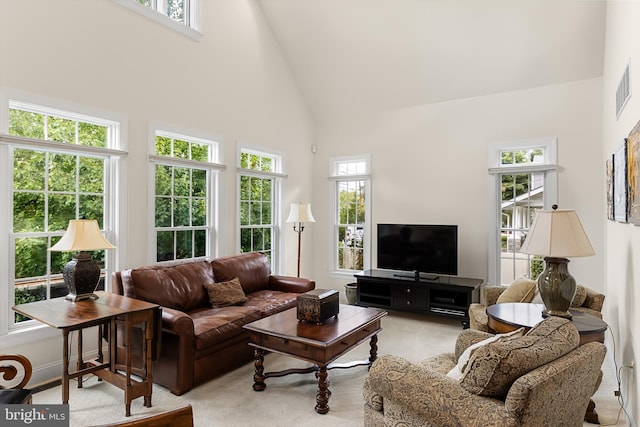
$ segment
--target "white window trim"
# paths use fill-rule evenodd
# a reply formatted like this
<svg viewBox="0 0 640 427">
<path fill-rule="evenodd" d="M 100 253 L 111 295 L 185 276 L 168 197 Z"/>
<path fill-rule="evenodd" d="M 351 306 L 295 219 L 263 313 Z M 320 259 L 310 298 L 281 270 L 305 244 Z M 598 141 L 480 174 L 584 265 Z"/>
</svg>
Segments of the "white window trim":
<svg viewBox="0 0 640 427">
<path fill-rule="evenodd" d="M 272 254 L 277 255 L 271 259 L 271 267 L 274 274 L 278 274 L 282 271 L 283 265 L 284 232 L 282 232 L 284 224 L 284 220 L 283 216 L 288 213 L 282 205 L 283 201 L 283 190 L 284 180 L 288 178 L 285 167 L 286 165 L 285 156 L 283 152 L 269 148 L 246 144 L 238 144 L 236 152 L 237 164 L 240 165 L 241 153 L 246 152 L 262 156 L 272 156 L 276 158 L 275 168 L 277 172 L 260 171 L 244 168 L 237 166 L 236 171 L 236 189 L 235 193 L 236 203 L 236 253 L 240 253 L 241 247 L 241 240 L 240 231 L 241 227 L 240 218 L 240 200 L 241 176 L 252 176 L 260 178 L 274 178 L 274 184 L 273 193 L 274 199 L 272 215 L 273 220 L 274 230 L 272 237 Z"/>
<path fill-rule="evenodd" d="M 489 204 L 488 227 L 489 232 L 488 247 L 488 284 L 494 285 L 499 284 L 500 260 L 498 253 L 500 246 L 498 229 L 500 222 L 501 208 L 500 204 L 501 184 L 500 175 L 505 173 L 522 172 L 532 172 L 545 171 L 545 182 L 543 198 L 544 209 L 548 209 L 558 201 L 557 154 L 557 137 L 545 137 L 501 142 L 490 145 L 488 156 L 489 174 L 488 184 Z M 514 151 L 543 147 L 545 154 L 545 163 L 518 166 L 512 165 L 502 166 L 500 155 L 501 151 L 510 150 Z"/>
<path fill-rule="evenodd" d="M 184 24 L 176 21 L 161 12 L 141 4 L 134 0 L 111 0 L 114 2 L 126 8 L 151 20 L 196 41 L 200 41 L 204 35 L 200 30 L 201 26 L 201 9 L 199 0 L 191 0 L 189 16 L 189 25 Z"/>
<path fill-rule="evenodd" d="M 227 165 L 217 162 L 221 157 L 220 153 L 222 143 L 220 137 L 202 132 L 198 130 L 188 129 L 165 123 L 157 122 L 149 122 L 148 137 L 149 163 L 154 166 L 148 168 L 148 180 L 151 189 L 148 193 L 149 230 L 148 237 L 148 249 L 147 258 L 149 264 L 157 264 L 157 244 L 155 228 L 155 165 L 158 164 L 190 168 L 205 169 L 209 170 L 207 185 L 211 193 L 207 196 L 209 200 L 207 221 L 209 225 L 208 255 L 193 259 L 200 259 L 215 258 L 219 252 L 219 219 L 221 202 L 220 183 L 222 172 L 226 171 Z M 156 135 L 206 144 L 211 146 L 208 162 L 197 161 L 154 154 Z"/>
<path fill-rule="evenodd" d="M 371 215 L 371 155 L 366 154 L 364 155 L 358 155 L 339 157 L 333 157 L 329 159 L 329 201 L 328 205 L 329 210 L 327 218 L 331 218 L 328 227 L 328 232 L 331 237 L 329 247 L 329 276 L 337 278 L 353 278 L 353 274 L 359 272 L 359 270 L 348 270 L 338 269 L 338 265 L 337 254 L 335 249 L 338 245 L 336 229 L 337 225 L 336 213 L 338 209 L 337 194 L 337 181 L 355 181 L 360 180 L 365 181 L 365 221 L 363 245 L 363 270 L 371 269 L 371 240 L 372 236 Z M 340 162 L 347 162 L 350 161 L 365 161 L 367 169 L 366 174 L 342 175 L 336 175 L 336 164 Z"/>
<path fill-rule="evenodd" d="M 0 87 L 0 171 L 10 172 L 13 167 L 9 158 L 9 146 L 18 146 L 31 147 L 88 154 L 98 154 L 111 156 L 111 169 L 109 177 L 112 199 L 108 205 L 110 223 L 103 226 L 110 231 L 109 239 L 118 248 L 113 257 L 112 268 L 106 272 L 105 288 L 110 289 L 110 277 L 113 271 L 118 271 L 129 256 L 121 231 L 128 228 L 127 211 L 128 207 L 126 197 L 120 197 L 116 195 L 126 194 L 127 184 L 127 150 L 128 121 L 124 114 L 114 112 L 16 90 L 10 88 Z M 14 107 L 28 109 L 32 107 L 38 107 L 50 114 L 59 114 L 78 120 L 95 123 L 114 122 L 114 138 L 118 144 L 117 148 L 102 148 L 77 145 L 68 146 L 62 143 L 36 140 L 9 135 L 9 103 Z M 9 329 L 9 314 L 4 310 L 12 311 L 8 304 L 0 308 L 0 351 L 17 346 L 24 345 L 59 336 L 59 331 L 34 320 L 27 321 L 18 328 Z M 0 209 L 0 241 L 6 239 L 6 246 L 2 252 L 10 254 L 9 237 L 11 214 L 10 209 Z M 8 295 L 8 275 L 0 277 L 0 295 Z M 10 200 L 11 190 L 8 185 L 1 185 L 0 190 L 0 200 Z M 9 272 L 10 262 L 8 256 L 0 256 L 0 271 Z M 91 119 L 101 117 L 97 122 Z"/>
</svg>

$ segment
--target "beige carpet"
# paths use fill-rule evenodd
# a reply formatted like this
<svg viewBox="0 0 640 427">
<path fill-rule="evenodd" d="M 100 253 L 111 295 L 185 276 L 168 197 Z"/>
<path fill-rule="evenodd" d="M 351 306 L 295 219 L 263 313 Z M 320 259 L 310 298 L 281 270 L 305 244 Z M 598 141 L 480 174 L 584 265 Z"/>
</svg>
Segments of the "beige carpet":
<svg viewBox="0 0 640 427">
<path fill-rule="evenodd" d="M 224 426 L 362 426 L 363 414 L 362 384 L 368 372 L 365 366 L 348 369 L 336 369 L 329 371 L 331 396 L 329 402 L 330 412 L 322 416 L 314 412 L 317 383 L 313 374 L 295 375 L 266 379 L 267 389 L 261 393 L 252 390 L 253 364 L 250 363 L 234 371 L 191 390 L 183 396 L 175 396 L 160 386 L 154 386 L 151 408 L 144 408 L 141 397 L 132 403 L 132 419 L 191 404 L 193 406 L 195 427 Z M 379 355 L 390 353 L 415 361 L 440 353 L 453 351 L 455 339 L 461 328 L 458 321 L 429 316 L 391 313 L 381 321 L 384 329 L 379 335 Z M 81 390 L 71 385 L 70 406 L 71 426 L 89 426 L 124 420 L 124 393 L 112 385 L 97 381 L 95 377 L 88 376 Z M 604 368 L 605 374 L 602 385 L 594 398 L 601 424 L 625 426 L 624 418 L 616 425 L 619 407 L 613 393 L 617 386 L 611 359 L 607 357 Z M 265 357 L 265 372 L 305 366 L 304 362 L 276 354 L 270 354 Z M 34 404 L 61 403 L 60 386 L 37 393 L 34 397 Z M 369 345 L 365 342 L 343 357 L 341 362 L 368 358 Z"/>
</svg>

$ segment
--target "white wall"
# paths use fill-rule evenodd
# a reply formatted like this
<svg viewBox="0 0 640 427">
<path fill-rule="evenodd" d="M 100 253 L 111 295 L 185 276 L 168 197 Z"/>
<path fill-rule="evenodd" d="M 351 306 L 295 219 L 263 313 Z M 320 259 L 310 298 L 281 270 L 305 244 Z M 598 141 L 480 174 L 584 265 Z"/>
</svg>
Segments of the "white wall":
<svg viewBox="0 0 640 427">
<path fill-rule="evenodd" d="M 128 193 L 127 228 L 118 235 L 118 247 L 127 250 L 128 257 L 119 261 L 118 269 L 148 264 L 147 244 L 151 217 L 147 204 L 148 186 L 149 122 L 157 121 L 221 138 L 223 149 L 223 162 L 229 167 L 223 174 L 221 192 L 226 195 L 221 211 L 220 255 L 237 253 L 236 149 L 239 142 L 285 153 L 287 178 L 284 185 L 284 205 L 310 197 L 313 130 L 311 118 L 259 8 L 253 0 L 228 0 L 202 1 L 202 40 L 196 41 L 169 29 L 109 0 L 61 0 L 51 1 L 29 0 L 0 0 L 2 23 L 0 27 L 0 88 L 29 93 L 35 99 L 54 99 L 122 114 L 128 122 Z M 56 333 L 56 339 L 9 349 L 27 355 L 39 369 L 61 358 L 61 345 Z M 283 273 L 296 275 L 296 235 L 286 223 Z M 310 269 L 303 268 L 303 275 L 310 275 Z M 282 223 L 286 218 L 287 212 L 282 212 Z"/>
<path fill-rule="evenodd" d="M 605 235 L 606 271 L 605 287 L 607 296 L 604 317 L 608 324 L 616 343 L 616 360 L 619 365 L 635 364 L 635 370 L 623 369 L 621 374 L 623 392 L 628 391 L 624 396 L 630 407 L 630 411 L 636 424 L 640 421 L 640 392 L 638 386 L 638 371 L 640 364 L 640 343 L 638 339 L 640 320 L 637 309 L 640 304 L 640 227 L 611 221 L 605 221 Z M 603 75 L 603 143 L 602 162 L 612 154 L 638 122 L 640 117 L 640 29 L 637 24 L 640 19 L 640 2 L 629 2 L 609 1 L 607 8 L 606 38 L 605 47 L 605 63 Z M 624 68 L 631 59 L 631 97 L 620 117 L 616 121 L 615 106 L 615 93 Z"/>
<path fill-rule="evenodd" d="M 459 224 L 459 275 L 487 279 L 488 259 L 488 150 L 491 143 L 541 137 L 558 137 L 559 191 L 559 207 L 576 209 L 596 251 L 596 256 L 586 259 L 572 259 L 570 268 L 577 281 L 599 290 L 604 288 L 604 242 L 602 220 L 604 205 L 604 168 L 601 153 L 601 79 L 592 79 L 559 85 L 392 111 L 348 123 L 336 123 L 319 127 L 317 134 L 318 151 L 314 165 L 314 212 L 317 222 L 314 226 L 314 277 L 321 286 L 342 290 L 342 284 L 352 281 L 352 277 L 333 277 L 328 272 L 329 239 L 321 237 L 330 233 L 326 196 L 328 192 L 327 174 L 329 157 L 364 153 L 372 153 L 372 224 L 383 222 Z M 375 247 L 372 262 L 375 267 Z"/>
</svg>

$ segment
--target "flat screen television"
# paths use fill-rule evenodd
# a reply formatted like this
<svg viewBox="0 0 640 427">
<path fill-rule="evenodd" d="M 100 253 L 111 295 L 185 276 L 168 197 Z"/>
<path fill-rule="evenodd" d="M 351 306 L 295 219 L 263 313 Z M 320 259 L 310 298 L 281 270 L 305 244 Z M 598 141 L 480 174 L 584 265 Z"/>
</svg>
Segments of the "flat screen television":
<svg viewBox="0 0 640 427">
<path fill-rule="evenodd" d="M 377 224 L 377 268 L 384 269 L 405 271 L 410 271 L 417 276 L 421 273 L 422 278 L 436 279 L 438 274 L 450 275 L 457 275 L 458 257 L 458 248 L 457 225 L 402 224 Z"/>
</svg>

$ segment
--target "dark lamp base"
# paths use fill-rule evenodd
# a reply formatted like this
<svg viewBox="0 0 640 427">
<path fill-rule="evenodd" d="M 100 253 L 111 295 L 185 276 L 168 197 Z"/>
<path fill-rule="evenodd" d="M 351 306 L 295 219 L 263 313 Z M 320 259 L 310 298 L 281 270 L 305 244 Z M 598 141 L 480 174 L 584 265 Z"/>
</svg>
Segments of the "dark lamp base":
<svg viewBox="0 0 640 427">
<path fill-rule="evenodd" d="M 99 298 L 97 294 L 92 293 L 76 295 L 71 293 L 68 293 L 64 298 L 64 299 L 69 300 L 73 302 L 89 299 L 90 299 L 94 300 Z"/>
<path fill-rule="evenodd" d="M 97 295 L 93 293 L 98 285 L 100 277 L 100 268 L 98 264 L 93 261 L 91 254 L 85 252 L 81 252 L 75 256 L 64 266 L 63 275 L 65 284 L 69 292 L 65 299 L 72 301 L 77 301 L 89 299 L 98 299 Z"/>
<path fill-rule="evenodd" d="M 576 281 L 570 274 L 568 270 L 568 265 L 569 260 L 565 258 L 549 257 L 544 257 L 545 269 L 540 275 L 537 280 L 539 292 L 545 306 L 543 313 L 543 317 L 556 316 L 570 319 L 572 316 L 568 311 L 576 291 Z"/>
<path fill-rule="evenodd" d="M 567 311 L 565 312 L 552 310 L 544 309 L 542 312 L 542 317 L 545 318 L 551 316 L 563 317 L 564 318 L 570 319 L 572 318 L 572 314 L 571 313 Z"/>
</svg>

